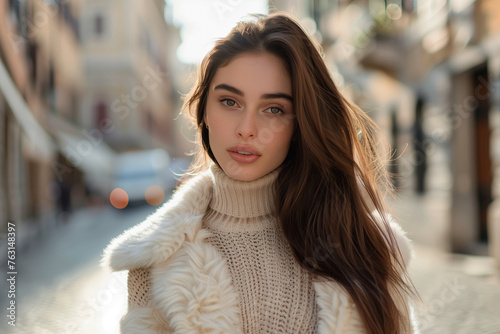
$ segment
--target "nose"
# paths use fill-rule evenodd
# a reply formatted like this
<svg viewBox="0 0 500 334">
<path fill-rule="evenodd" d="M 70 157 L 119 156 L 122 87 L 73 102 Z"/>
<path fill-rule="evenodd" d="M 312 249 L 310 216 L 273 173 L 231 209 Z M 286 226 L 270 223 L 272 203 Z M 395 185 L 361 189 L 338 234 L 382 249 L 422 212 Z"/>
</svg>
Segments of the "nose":
<svg viewBox="0 0 500 334">
<path fill-rule="evenodd" d="M 247 111 L 247 112 L 243 113 L 243 114 L 239 123 L 236 130 L 237 132 L 238 137 L 242 138 L 243 139 L 248 139 L 256 137 L 257 133 L 257 129 L 255 116 L 254 114 Z"/>
</svg>

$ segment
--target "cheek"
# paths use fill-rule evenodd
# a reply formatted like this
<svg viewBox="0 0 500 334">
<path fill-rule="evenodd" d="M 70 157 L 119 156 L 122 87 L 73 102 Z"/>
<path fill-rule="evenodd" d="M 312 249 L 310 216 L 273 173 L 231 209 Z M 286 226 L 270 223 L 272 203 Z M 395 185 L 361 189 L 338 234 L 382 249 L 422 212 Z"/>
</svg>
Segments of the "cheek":
<svg viewBox="0 0 500 334">
<path fill-rule="evenodd" d="M 290 131 L 294 132 L 293 131 L 293 119 L 292 119 L 288 117 L 279 117 L 272 119 L 269 125 L 270 130 L 274 132 L 287 134 Z"/>
<path fill-rule="evenodd" d="M 227 132 L 227 124 L 225 123 L 223 118 L 211 117 L 213 118 L 210 118 L 208 123 L 207 123 L 209 127 L 209 135 L 210 137 L 215 139 L 225 137 Z"/>
<path fill-rule="evenodd" d="M 278 139 L 280 139 L 277 143 L 277 148 L 281 151 L 286 155 L 285 152 L 288 153 L 288 149 L 290 146 L 294 130 L 294 128 L 292 124 L 288 124 L 287 126 L 283 126 L 278 133 L 279 135 Z"/>
<path fill-rule="evenodd" d="M 219 127 L 220 129 L 220 124 L 226 122 L 227 118 L 227 112 L 223 110 L 223 108 L 219 105 L 218 101 L 209 101 L 205 109 L 205 120 L 210 127 Z"/>
<path fill-rule="evenodd" d="M 228 142 L 229 138 L 229 131 L 230 127 L 228 123 L 227 117 L 220 116 L 220 113 L 214 112 L 212 113 L 208 112 L 207 115 L 206 123 L 209 127 L 208 134 L 209 132 L 209 140 L 212 151 L 217 151 Z"/>
<path fill-rule="evenodd" d="M 213 110 L 210 106 L 207 106 L 205 110 L 204 120 L 206 125 L 209 129 L 209 135 L 213 137 L 214 130 L 218 129 L 217 128 L 220 123 L 218 117 L 217 112 Z"/>
</svg>

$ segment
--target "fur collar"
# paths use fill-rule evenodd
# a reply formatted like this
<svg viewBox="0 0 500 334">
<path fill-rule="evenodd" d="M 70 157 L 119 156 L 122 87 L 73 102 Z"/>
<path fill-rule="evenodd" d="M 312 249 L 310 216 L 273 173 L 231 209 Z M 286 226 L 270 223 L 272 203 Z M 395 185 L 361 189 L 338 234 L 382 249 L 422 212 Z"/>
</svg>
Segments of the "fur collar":
<svg viewBox="0 0 500 334">
<path fill-rule="evenodd" d="M 239 326 L 237 296 L 232 286 L 229 271 L 221 255 L 208 243 L 203 240 L 210 235 L 208 231 L 202 228 L 202 218 L 211 200 L 213 188 L 213 175 L 207 170 L 187 182 L 176 191 L 171 200 L 144 221 L 115 238 L 105 250 L 102 264 L 114 271 L 127 270 L 147 267 L 151 268 L 153 298 L 158 308 L 152 318 L 163 318 L 171 326 L 175 333 L 234 333 Z M 319 311 L 318 333 L 366 333 L 361 318 L 349 296 L 340 285 L 334 282 L 320 281 L 314 283 Z M 397 223 L 391 221 L 391 226 L 405 263 L 409 262 L 411 255 L 410 243 Z"/>
<path fill-rule="evenodd" d="M 102 264 L 116 271 L 127 270 L 157 265 L 164 262 L 181 247 L 184 242 L 193 240 L 201 228 L 202 218 L 211 200 L 213 186 L 211 172 L 205 171 L 187 182 L 176 191 L 172 198 L 144 221 L 130 229 L 111 241 L 104 253 Z"/>
</svg>

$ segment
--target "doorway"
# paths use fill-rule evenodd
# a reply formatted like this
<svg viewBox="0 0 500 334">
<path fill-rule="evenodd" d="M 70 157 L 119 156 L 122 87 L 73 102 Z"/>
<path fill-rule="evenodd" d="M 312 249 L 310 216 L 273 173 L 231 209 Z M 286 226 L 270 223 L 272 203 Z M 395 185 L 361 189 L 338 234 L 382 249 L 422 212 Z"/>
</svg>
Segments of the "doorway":
<svg viewBox="0 0 500 334">
<path fill-rule="evenodd" d="M 476 186 L 479 214 L 478 220 L 479 224 L 479 239 L 484 242 L 488 241 L 487 218 L 488 205 L 492 202 L 492 191 L 491 187 L 493 179 L 492 170 L 492 163 L 490 153 L 490 126 L 489 121 L 490 99 L 490 91 L 488 73 L 486 62 L 472 71 L 472 79 L 474 90 L 474 95 L 477 101 L 474 113 L 475 144 L 476 176 L 477 183 Z"/>
</svg>

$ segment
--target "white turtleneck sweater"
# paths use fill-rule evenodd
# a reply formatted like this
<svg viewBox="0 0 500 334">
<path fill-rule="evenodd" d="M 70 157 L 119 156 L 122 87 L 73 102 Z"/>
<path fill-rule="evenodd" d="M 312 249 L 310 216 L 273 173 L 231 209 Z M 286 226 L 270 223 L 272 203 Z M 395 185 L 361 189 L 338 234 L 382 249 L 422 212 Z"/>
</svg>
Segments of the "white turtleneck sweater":
<svg viewBox="0 0 500 334">
<path fill-rule="evenodd" d="M 232 180 L 218 166 L 212 165 L 214 187 L 213 197 L 203 221 L 203 226 L 214 234 L 207 240 L 216 247 L 226 260 L 236 290 L 239 296 L 241 321 L 244 333 L 315 333 L 317 325 L 317 311 L 311 275 L 297 263 L 278 223 L 275 217 L 274 192 L 273 184 L 278 174 L 276 170 L 255 181 L 248 182 Z"/>
<path fill-rule="evenodd" d="M 312 275 L 297 263 L 274 214 L 275 212 L 273 184 L 278 174 L 276 170 L 255 181 L 248 182 L 232 180 L 217 165 L 212 165 L 211 169 L 214 185 L 212 199 L 203 220 L 203 227 L 213 235 L 207 239 L 222 255 L 226 261 L 232 278 L 232 282 L 238 294 L 240 307 L 240 317 L 243 333 L 247 334 L 266 333 L 315 333 L 317 329 L 318 310 L 315 300 L 315 291 L 313 286 Z M 148 305 L 151 301 L 149 272 L 147 268 L 129 271 L 129 286 L 136 287 L 129 291 L 129 309 Z"/>
</svg>

